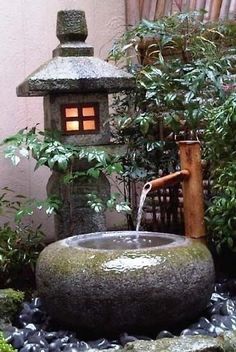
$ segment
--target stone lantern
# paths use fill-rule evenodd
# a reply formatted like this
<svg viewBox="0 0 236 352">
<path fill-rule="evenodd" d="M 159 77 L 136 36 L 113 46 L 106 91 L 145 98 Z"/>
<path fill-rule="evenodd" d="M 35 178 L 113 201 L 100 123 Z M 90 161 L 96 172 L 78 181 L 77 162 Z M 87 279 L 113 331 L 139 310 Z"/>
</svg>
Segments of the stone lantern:
<svg viewBox="0 0 236 352">
<path fill-rule="evenodd" d="M 85 146 L 110 145 L 110 133 L 109 124 L 105 122 L 109 119 L 108 102 L 108 94 L 134 88 L 134 81 L 131 75 L 98 58 L 93 57 L 94 49 L 85 43 L 87 36 L 87 26 L 84 11 L 76 10 L 58 11 L 57 24 L 57 37 L 61 43 L 53 51 L 53 58 L 41 66 L 24 80 L 17 88 L 17 95 L 26 97 L 35 96 L 44 96 L 44 126 L 46 130 L 56 130 L 61 132 L 62 142 Z M 57 238 L 63 238 L 73 234 L 106 230 L 104 213 L 95 215 L 86 205 L 87 201 L 85 195 L 94 191 L 102 198 L 108 197 L 110 190 L 109 182 L 103 174 L 96 182 L 88 180 L 75 182 L 70 188 L 59 181 L 61 175 L 54 171 L 48 183 L 48 192 L 58 194 L 64 204 L 55 221 Z M 73 171 L 89 168 L 89 166 L 78 161 L 73 166 Z"/>
</svg>

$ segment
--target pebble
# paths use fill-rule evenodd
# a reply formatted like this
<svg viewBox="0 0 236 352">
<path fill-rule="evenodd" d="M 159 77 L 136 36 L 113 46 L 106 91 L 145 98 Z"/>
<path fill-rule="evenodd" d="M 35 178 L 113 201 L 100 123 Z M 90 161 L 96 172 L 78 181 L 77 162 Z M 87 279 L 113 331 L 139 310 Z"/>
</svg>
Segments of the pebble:
<svg viewBox="0 0 236 352">
<path fill-rule="evenodd" d="M 166 330 L 164 330 L 160 332 L 159 333 L 156 338 L 156 339 L 167 338 L 173 338 L 174 336 L 172 333 Z"/>
<path fill-rule="evenodd" d="M 227 299 L 222 305 L 220 309 L 220 313 L 223 315 L 233 315 L 235 311 L 235 302 L 231 299 Z"/>
<path fill-rule="evenodd" d="M 24 336 L 23 332 L 19 331 L 20 332 L 14 332 L 12 336 L 12 340 L 11 343 L 14 348 L 19 349 L 22 347 L 23 347 L 24 343 Z"/>
<path fill-rule="evenodd" d="M 123 346 L 129 342 L 132 342 L 138 339 L 134 336 L 126 334 L 128 333 L 123 333 L 125 334 L 120 335 L 120 344 Z"/>
<path fill-rule="evenodd" d="M 224 301 L 227 300 L 228 296 L 225 292 L 225 294 L 223 293 L 218 293 L 214 292 L 211 297 L 211 301 L 216 302 L 220 301 Z"/>
</svg>

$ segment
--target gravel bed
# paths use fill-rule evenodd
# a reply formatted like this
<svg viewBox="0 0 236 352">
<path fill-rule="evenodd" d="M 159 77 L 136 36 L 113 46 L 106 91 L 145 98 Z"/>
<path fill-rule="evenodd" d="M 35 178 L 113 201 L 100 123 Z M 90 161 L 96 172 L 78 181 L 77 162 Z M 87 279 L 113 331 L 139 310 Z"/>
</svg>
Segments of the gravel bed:
<svg viewBox="0 0 236 352">
<path fill-rule="evenodd" d="M 49 318 L 43 308 L 40 298 L 33 298 L 31 302 L 24 302 L 22 309 L 18 317 L 15 326 L 10 326 L 4 329 L 4 334 L 8 342 L 19 352 L 74 352 L 89 351 L 95 349 L 101 350 L 113 348 L 118 350 L 127 343 L 139 339 L 151 340 L 151 338 L 146 336 L 133 336 L 125 332 L 119 336 L 114 340 L 109 340 L 104 337 L 96 340 L 88 341 L 84 341 L 73 332 L 61 330 L 57 330 L 52 325 Z M 180 331 L 176 332 L 164 330 L 156 333 L 156 338 L 173 337 L 176 335 L 206 335 L 214 337 L 218 336 L 227 330 L 236 330 L 236 279 L 223 279 L 215 284 L 215 287 L 209 303 L 203 315 L 194 323 Z"/>
</svg>

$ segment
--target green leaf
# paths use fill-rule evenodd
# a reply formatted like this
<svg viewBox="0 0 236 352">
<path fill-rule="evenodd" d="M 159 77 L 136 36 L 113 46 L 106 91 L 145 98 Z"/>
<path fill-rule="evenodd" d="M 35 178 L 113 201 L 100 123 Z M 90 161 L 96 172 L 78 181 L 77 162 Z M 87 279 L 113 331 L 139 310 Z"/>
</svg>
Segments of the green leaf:
<svg viewBox="0 0 236 352">
<path fill-rule="evenodd" d="M 122 202 L 116 205 L 116 211 L 120 213 L 121 212 L 127 213 L 131 213 L 132 211 L 129 205 L 125 202 Z"/>
<path fill-rule="evenodd" d="M 107 165 L 106 169 L 108 173 L 108 174 L 112 175 L 110 174 L 115 173 L 121 174 L 123 171 L 123 165 L 120 163 L 112 163 L 114 164 Z"/>
<path fill-rule="evenodd" d="M 100 170 L 96 168 L 91 168 L 87 170 L 87 175 L 92 177 L 94 178 L 98 178 L 100 175 Z"/>
</svg>

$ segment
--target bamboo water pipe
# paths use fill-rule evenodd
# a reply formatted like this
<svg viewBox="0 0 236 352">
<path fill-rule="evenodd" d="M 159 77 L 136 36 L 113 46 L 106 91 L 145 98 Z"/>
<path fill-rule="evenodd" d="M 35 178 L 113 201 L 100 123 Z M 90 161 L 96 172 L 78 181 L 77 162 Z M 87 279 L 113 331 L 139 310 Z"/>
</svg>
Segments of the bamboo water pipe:
<svg viewBox="0 0 236 352">
<path fill-rule="evenodd" d="M 149 182 L 144 185 L 144 189 L 148 191 L 153 190 L 155 190 L 159 188 L 167 187 L 174 184 L 178 183 L 184 180 L 185 179 L 189 178 L 190 174 L 191 173 L 187 170 L 182 170 L 177 172 L 158 178 L 153 180 Z"/>
<path fill-rule="evenodd" d="M 184 213 L 185 231 L 185 235 L 192 238 L 200 239 L 206 236 L 205 232 L 204 213 L 203 188 L 201 164 L 201 158 L 200 143 L 197 141 L 183 141 L 179 143 L 180 159 L 181 171 L 162 177 L 156 179 L 149 182 L 144 185 L 144 189 L 148 191 L 157 189 L 162 187 L 166 187 L 183 181 L 183 193 Z"/>
</svg>

